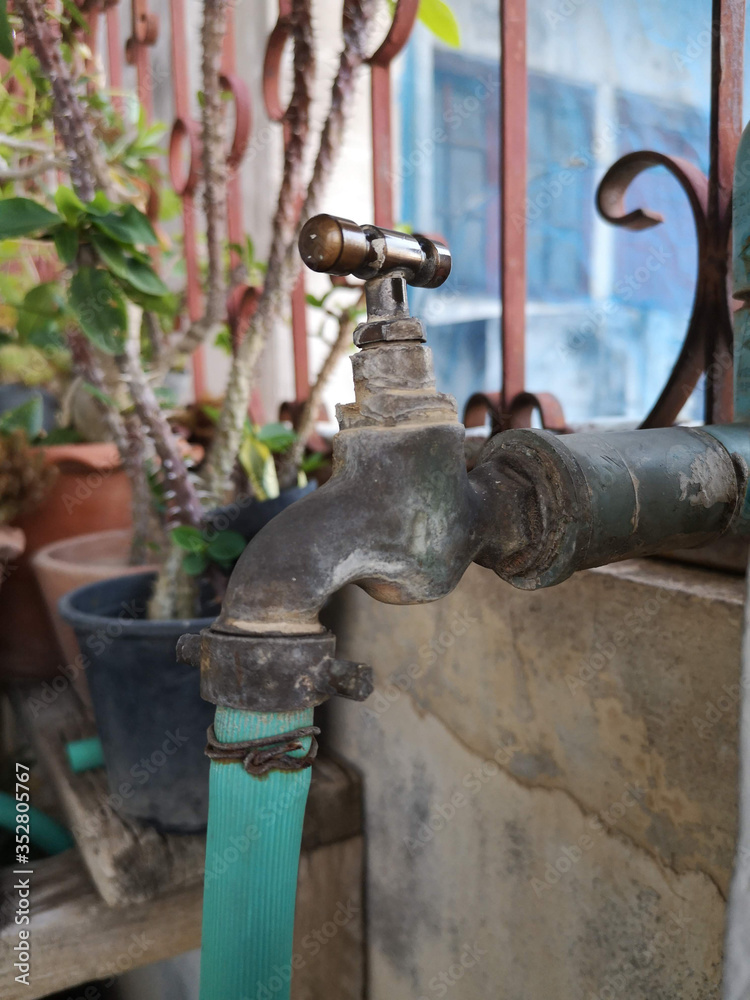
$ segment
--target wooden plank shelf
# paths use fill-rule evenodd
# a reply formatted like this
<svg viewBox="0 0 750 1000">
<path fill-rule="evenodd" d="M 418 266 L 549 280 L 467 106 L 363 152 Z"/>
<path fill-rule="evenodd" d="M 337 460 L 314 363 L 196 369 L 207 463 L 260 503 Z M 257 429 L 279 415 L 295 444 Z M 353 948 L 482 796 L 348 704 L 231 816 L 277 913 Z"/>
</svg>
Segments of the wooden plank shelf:
<svg viewBox="0 0 750 1000">
<path fill-rule="evenodd" d="M 31 969 L 29 986 L 14 981 L 18 971 L 13 968 L 19 936 L 13 917 L 16 895 L 13 888 L 16 878 L 9 869 L 0 871 L 0 997 L 4 1000 L 35 1000 L 54 992 L 71 989 L 92 979 L 107 980 L 128 971 L 174 956 L 200 946 L 202 883 L 196 883 L 143 902 L 110 908 L 97 892 L 79 851 L 75 848 L 52 858 L 35 862 L 31 879 Z M 356 836 L 302 852 L 299 872 L 294 952 L 303 959 L 294 974 L 292 1000 L 331 1000 L 331 983 L 336 982 L 336 1000 L 362 1000 L 364 988 L 363 875 L 362 836 Z M 318 952 L 308 949 L 311 934 L 330 924 L 337 932 Z"/>
<path fill-rule="evenodd" d="M 107 905 L 96 890 L 78 849 L 72 849 L 55 857 L 35 862 L 30 878 L 32 909 L 30 929 L 31 969 L 29 986 L 16 982 L 14 947 L 18 944 L 18 929 L 12 918 L 0 931 L 0 996 L 5 1000 L 34 999 L 94 979 L 105 979 L 131 969 L 182 953 L 200 945 L 202 885 L 198 883 L 149 901 L 116 908 Z M 15 876 L 6 869 L 0 876 L 0 889 L 7 912 L 13 902 Z"/>
</svg>

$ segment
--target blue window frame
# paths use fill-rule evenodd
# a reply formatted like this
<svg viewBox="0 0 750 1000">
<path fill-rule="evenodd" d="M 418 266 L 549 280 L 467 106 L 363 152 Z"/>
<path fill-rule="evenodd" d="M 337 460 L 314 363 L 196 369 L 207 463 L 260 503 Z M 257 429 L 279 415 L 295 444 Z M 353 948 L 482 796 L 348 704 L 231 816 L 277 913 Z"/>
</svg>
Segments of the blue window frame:
<svg viewBox="0 0 750 1000">
<path fill-rule="evenodd" d="M 528 172 L 526 216 L 527 226 L 527 296 L 531 300 L 556 301 L 586 297 L 589 291 L 589 263 L 594 191 L 594 160 L 592 152 L 593 89 L 534 73 L 529 73 Z"/>
<path fill-rule="evenodd" d="M 434 105 L 435 134 L 439 137 L 435 147 L 435 225 L 451 246 L 454 262 L 452 285 L 460 293 L 475 292 L 498 296 L 499 290 L 499 68 L 497 63 L 437 50 L 435 54 Z"/>
</svg>

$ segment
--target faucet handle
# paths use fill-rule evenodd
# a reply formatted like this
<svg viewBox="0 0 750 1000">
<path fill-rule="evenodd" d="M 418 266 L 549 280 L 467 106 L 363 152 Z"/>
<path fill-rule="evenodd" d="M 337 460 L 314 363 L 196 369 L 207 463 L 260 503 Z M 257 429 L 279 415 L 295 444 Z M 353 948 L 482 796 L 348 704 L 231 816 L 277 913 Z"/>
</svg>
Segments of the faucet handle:
<svg viewBox="0 0 750 1000">
<path fill-rule="evenodd" d="M 298 244 L 302 260 L 311 270 L 336 275 L 349 275 L 368 280 L 399 272 L 410 286 L 436 288 L 443 284 L 451 271 L 451 254 L 449 248 L 441 241 L 416 234 L 412 235 L 369 225 L 359 226 L 350 220 L 326 214 L 319 214 L 308 220 L 302 228 Z"/>
</svg>

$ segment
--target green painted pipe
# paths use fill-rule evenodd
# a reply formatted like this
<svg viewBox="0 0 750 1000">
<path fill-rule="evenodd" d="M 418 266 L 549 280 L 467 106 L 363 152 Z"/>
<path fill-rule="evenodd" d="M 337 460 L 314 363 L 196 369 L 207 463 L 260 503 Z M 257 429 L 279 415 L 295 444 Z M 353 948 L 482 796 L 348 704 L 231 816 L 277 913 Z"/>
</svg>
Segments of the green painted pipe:
<svg viewBox="0 0 750 1000">
<path fill-rule="evenodd" d="M 17 808 L 17 801 L 15 797 L 5 792 L 0 791 L 0 827 L 12 831 L 16 831 L 19 825 L 19 817 L 28 816 L 28 820 L 30 843 L 48 855 L 53 855 L 61 853 L 74 845 L 74 839 L 66 828 L 53 819 L 31 805 L 27 811 L 19 812 Z"/>
<path fill-rule="evenodd" d="M 66 745 L 66 754 L 71 770 L 75 773 L 80 773 L 104 766 L 103 748 L 99 737 L 92 737 L 71 741 Z"/>
<path fill-rule="evenodd" d="M 295 901 L 303 819 L 312 770 L 289 772 L 273 771 L 260 777 L 250 776 L 239 763 L 210 762 L 209 818 L 207 839 L 204 892 L 200 1000 L 290 1000 Z M 218 706 L 214 726 L 216 739 L 223 744 L 279 735 L 312 724 L 313 709 L 284 713 L 255 713 Z M 304 756 L 311 742 L 307 737 L 295 755 Z"/>
</svg>

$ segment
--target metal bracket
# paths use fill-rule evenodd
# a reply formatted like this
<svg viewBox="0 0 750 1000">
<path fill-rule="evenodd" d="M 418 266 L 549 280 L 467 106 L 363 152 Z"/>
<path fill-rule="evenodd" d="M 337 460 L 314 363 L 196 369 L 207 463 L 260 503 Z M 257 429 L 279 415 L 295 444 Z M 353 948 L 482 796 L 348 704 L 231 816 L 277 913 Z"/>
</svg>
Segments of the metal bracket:
<svg viewBox="0 0 750 1000">
<path fill-rule="evenodd" d="M 208 627 L 199 634 L 182 635 L 177 645 L 177 660 L 201 668 L 201 697 L 218 705 L 254 711 L 291 711 L 316 706 L 335 694 L 359 701 L 366 699 L 373 690 L 372 671 L 367 665 L 335 659 L 335 637 L 331 632 L 302 636 L 279 636 L 231 634 Z"/>
</svg>

